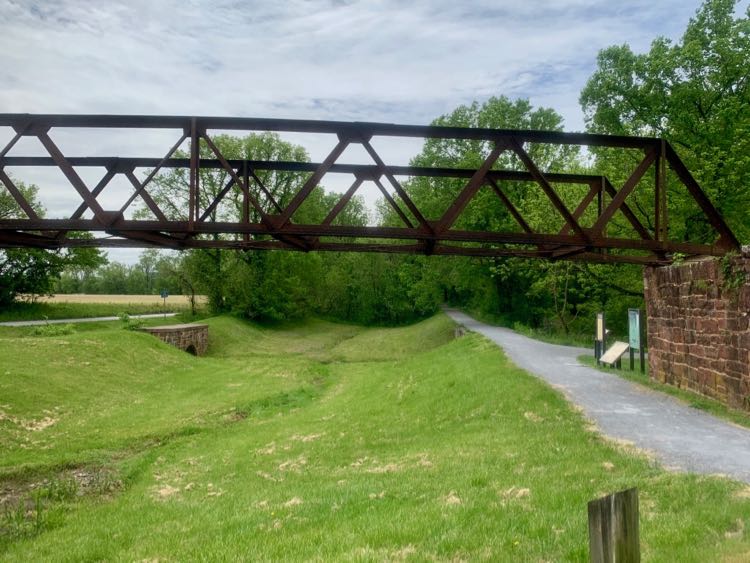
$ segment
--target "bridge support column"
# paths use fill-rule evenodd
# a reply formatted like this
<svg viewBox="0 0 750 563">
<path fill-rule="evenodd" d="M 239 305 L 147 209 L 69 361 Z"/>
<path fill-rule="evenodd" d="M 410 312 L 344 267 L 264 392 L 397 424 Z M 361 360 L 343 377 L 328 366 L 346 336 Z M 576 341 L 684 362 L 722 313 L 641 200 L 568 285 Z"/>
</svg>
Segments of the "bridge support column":
<svg viewBox="0 0 750 563">
<path fill-rule="evenodd" d="M 644 273 L 645 296 L 647 312 L 649 369 L 650 378 L 714 398 L 731 407 L 750 411 L 750 248 L 744 247 L 742 255 L 705 259 L 664 267 L 647 267 Z"/>
</svg>

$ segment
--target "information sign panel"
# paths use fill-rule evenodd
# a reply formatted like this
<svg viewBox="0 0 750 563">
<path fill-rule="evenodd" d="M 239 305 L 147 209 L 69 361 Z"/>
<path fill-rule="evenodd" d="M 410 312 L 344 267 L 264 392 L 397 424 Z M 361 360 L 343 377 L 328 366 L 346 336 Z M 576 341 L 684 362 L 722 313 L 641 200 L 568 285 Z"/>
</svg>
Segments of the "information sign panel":
<svg viewBox="0 0 750 563">
<path fill-rule="evenodd" d="M 629 329 L 629 346 L 633 349 L 641 349 L 641 336 L 640 318 L 641 314 L 639 309 L 628 309 Z"/>
<path fill-rule="evenodd" d="M 596 340 L 602 343 L 605 339 L 605 330 L 604 313 L 600 312 L 601 313 L 597 313 L 596 320 Z"/>
<path fill-rule="evenodd" d="M 616 341 L 606 352 L 600 359 L 601 362 L 612 365 L 616 363 L 621 357 L 629 348 L 628 344 L 624 342 Z"/>
</svg>

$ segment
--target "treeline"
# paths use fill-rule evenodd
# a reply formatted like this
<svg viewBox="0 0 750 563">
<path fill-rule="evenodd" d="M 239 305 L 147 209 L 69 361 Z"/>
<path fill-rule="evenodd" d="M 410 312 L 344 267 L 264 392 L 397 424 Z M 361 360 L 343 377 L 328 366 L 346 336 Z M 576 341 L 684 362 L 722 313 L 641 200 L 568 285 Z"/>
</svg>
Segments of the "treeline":
<svg viewBox="0 0 750 563">
<path fill-rule="evenodd" d="M 471 258 L 398 255 L 196 250 L 177 254 L 146 252 L 135 266 L 112 264 L 97 267 L 68 264 L 56 287 L 58 291 L 153 293 L 164 287 L 172 292 L 207 294 L 211 309 L 258 319 L 286 319 L 313 314 L 369 324 L 404 323 L 435 312 L 443 303 L 463 307 L 499 321 L 568 332 L 591 332 L 595 311 L 606 310 L 611 327 L 624 332 L 627 308 L 642 306 L 642 272 L 639 267 L 522 260 L 514 258 Z M 674 146 L 742 241 L 750 238 L 750 86 L 750 16 L 736 17 L 733 0 L 710 0 L 701 7 L 678 43 L 658 37 L 647 54 L 634 54 L 627 45 L 606 48 L 599 55 L 597 67 L 580 96 L 589 132 L 666 137 Z M 563 131 L 563 118 L 552 108 L 534 108 L 527 100 L 512 100 L 501 96 L 458 108 L 434 121 L 435 125 Z M 575 148 L 531 144 L 527 150 L 541 169 L 558 172 L 603 172 L 618 185 L 625 181 L 643 155 L 594 149 L 583 155 Z M 228 158 L 268 160 L 309 160 L 304 149 L 267 132 L 243 137 L 217 136 L 214 140 Z M 428 139 L 412 165 L 478 168 L 492 148 L 479 141 Z M 563 221 L 539 187 L 530 183 L 507 183 L 502 188 L 535 231 L 556 233 Z M 669 177 L 670 236 L 685 241 L 712 242 L 713 232 L 674 178 Z M 491 190 L 481 189 L 453 227 L 466 230 L 515 230 L 519 226 Z M 441 215 L 464 184 L 461 180 L 412 178 L 403 186 L 430 220 Z M 179 170 L 155 178 L 148 191 L 169 217 L 185 218 L 187 214 L 187 171 Z M 305 174 L 257 171 L 266 190 L 253 186 L 253 196 L 269 209 L 272 198 L 284 207 L 306 179 Z M 362 200 L 355 197 L 333 223 L 400 225 L 401 218 L 382 201 L 375 217 L 369 216 Z M 315 223 L 325 217 L 341 195 L 318 188 L 293 217 L 297 223 Z M 627 200 L 643 224 L 653 232 L 654 189 L 647 178 Z M 204 210 L 229 180 L 224 170 L 201 170 L 200 206 Z M 212 212 L 208 220 L 233 221 L 242 216 L 243 193 L 235 186 Z M 560 192 L 566 205 L 573 209 L 584 193 L 575 187 Z M 616 217 L 608 228 L 611 235 L 630 236 L 630 225 Z M 495 167 L 523 170 L 521 163 L 504 152 Z M 251 208 L 251 222 L 259 219 Z"/>
<path fill-rule="evenodd" d="M 137 263 L 129 265 L 118 262 L 108 262 L 95 268 L 82 268 L 75 266 L 66 268 L 55 282 L 52 288 L 53 293 L 70 294 L 74 293 L 97 294 L 157 294 L 166 289 L 170 294 L 181 294 L 190 290 L 186 280 L 182 276 L 182 258 L 178 255 L 172 255 L 150 249 L 142 252 Z"/>
</svg>

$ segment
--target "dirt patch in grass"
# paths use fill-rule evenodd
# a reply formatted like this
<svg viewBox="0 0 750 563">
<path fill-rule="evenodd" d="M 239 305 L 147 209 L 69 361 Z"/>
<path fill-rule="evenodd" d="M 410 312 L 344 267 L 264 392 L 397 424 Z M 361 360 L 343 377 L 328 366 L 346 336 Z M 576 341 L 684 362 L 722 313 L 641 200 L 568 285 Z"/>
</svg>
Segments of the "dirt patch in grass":
<svg viewBox="0 0 750 563">
<path fill-rule="evenodd" d="M 7 413 L 7 412 L 0 410 L 0 422 L 7 421 L 20 427 L 27 431 L 36 432 L 41 431 L 54 425 L 59 421 L 59 417 L 51 415 L 56 414 L 51 411 L 44 411 L 45 416 L 37 419 L 23 419 Z"/>
<path fill-rule="evenodd" d="M 0 482 L 0 552 L 4 545 L 21 538 L 34 536 L 51 527 L 68 505 L 81 497 L 94 496 L 107 499 L 123 488 L 123 484 L 114 471 L 108 468 L 98 467 L 80 467 L 61 471 L 42 477 L 24 480 L 20 478 L 8 479 Z"/>
<path fill-rule="evenodd" d="M 288 472 L 301 473 L 303 467 L 307 464 L 307 458 L 303 455 L 301 455 L 295 459 L 287 460 L 278 465 L 278 470 L 282 472 Z"/>
<path fill-rule="evenodd" d="M 457 506 L 463 504 L 462 500 L 455 491 L 450 491 L 443 499 L 444 504 L 448 506 Z"/>
<path fill-rule="evenodd" d="M 397 472 L 401 470 L 401 465 L 393 463 L 383 465 L 379 465 L 365 470 L 366 473 L 380 474 L 387 473 L 393 473 Z"/>
<path fill-rule="evenodd" d="M 123 485 L 117 474 L 113 469 L 104 467 L 78 467 L 57 472 L 46 476 L 29 479 L 14 478 L 0 481 L 0 507 L 15 506 L 26 499 L 37 494 L 52 500 L 68 500 L 72 498 L 90 495 L 109 495 L 121 489 Z"/>
<path fill-rule="evenodd" d="M 180 492 L 180 489 L 167 484 L 153 488 L 153 496 L 159 500 L 164 500 L 177 494 Z"/>
<path fill-rule="evenodd" d="M 524 418 L 532 422 L 538 423 L 543 421 L 544 420 L 542 417 L 531 411 L 526 411 L 528 412 L 524 412 Z"/>
<path fill-rule="evenodd" d="M 290 439 L 293 441 L 306 442 L 311 442 L 318 439 L 326 433 L 313 433 L 315 434 L 304 435 L 300 435 L 294 434 Z"/>
</svg>

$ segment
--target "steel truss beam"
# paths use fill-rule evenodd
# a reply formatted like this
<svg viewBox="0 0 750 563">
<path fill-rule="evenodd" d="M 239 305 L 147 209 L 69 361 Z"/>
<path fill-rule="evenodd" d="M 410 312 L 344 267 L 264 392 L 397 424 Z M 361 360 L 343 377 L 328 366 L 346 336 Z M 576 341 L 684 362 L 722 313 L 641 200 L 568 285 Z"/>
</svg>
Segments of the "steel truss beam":
<svg viewBox="0 0 750 563">
<path fill-rule="evenodd" d="M 414 253 L 487 257 L 508 256 L 659 265 L 669 263 L 671 254 L 720 255 L 739 248 L 738 241 L 671 146 L 661 139 L 558 132 L 399 125 L 376 123 L 210 117 L 123 116 L 0 114 L 0 127 L 11 127 L 15 133 L 5 147 L 0 147 L 0 189 L 7 189 L 22 215 L 0 219 L 0 248 L 129 247 L 264 249 Z M 213 132 L 230 130 L 334 134 L 338 139 L 322 163 L 227 159 L 212 139 Z M 163 157 L 132 158 L 64 155 L 49 133 L 54 128 L 125 128 L 135 136 L 143 129 L 174 129 L 177 140 Z M 642 151 L 642 158 L 620 190 L 601 175 L 552 173 L 542 170 L 532 158 L 529 144 L 593 146 Z M 484 141 L 490 149 L 478 169 L 387 165 L 372 145 L 373 137 L 406 137 Z M 7 173 L 5 167 L 58 167 L 83 202 L 68 219 L 49 219 L 39 216 Z M 669 240 L 665 180 L 666 166 L 670 166 L 717 233 L 717 240 L 709 245 Z M 370 227 L 333 224 L 365 180 L 373 182 L 404 225 L 397 227 Z M 467 181 L 440 218 L 428 221 L 398 177 L 454 178 Z M 490 190 L 521 230 L 505 232 L 456 230 L 454 225 L 483 186 Z M 525 182 L 525 189 L 541 189 L 563 222 L 563 228 L 547 233 L 534 229 L 499 182 Z M 293 217 L 327 174 L 352 174 L 354 182 L 319 224 L 297 224 Z M 185 218 L 168 217 L 147 189 L 160 170 L 189 170 L 185 191 L 188 207 Z M 287 202 L 277 201 L 257 173 L 265 171 L 308 173 L 308 177 Z M 654 215 L 647 222 L 655 231 L 646 228 L 626 200 L 643 184 L 648 169 L 654 168 Z M 105 209 L 98 197 L 118 174 L 124 175 L 134 189 L 120 209 Z M 223 189 L 201 210 L 200 170 L 222 170 L 229 178 Z M 234 187 L 242 197 L 242 215 L 234 222 L 212 220 L 219 205 Z M 37 137 L 49 156 L 21 156 L 9 154 L 23 136 Z M 337 162 L 348 146 L 359 143 L 372 160 L 372 164 L 343 164 Z M 619 211 L 637 236 L 630 238 L 608 236 L 608 228 Z M 579 184 L 589 187 L 571 211 L 558 185 Z M 91 190 L 75 170 L 82 167 L 100 167 L 107 171 Z M 156 219 L 129 219 L 126 214 L 138 197 Z M 499 170 L 495 164 L 502 153 L 515 155 L 524 170 Z M 595 200 L 597 204 L 596 220 L 588 227 L 581 222 Z M 98 234 L 90 239 L 69 237 L 70 231 L 85 231 Z M 188 138 L 190 142 L 188 159 L 174 156 Z M 212 158 L 201 158 L 200 143 L 209 149 Z M 142 181 L 136 174 L 136 169 L 149 169 Z M 392 192 L 380 181 L 384 176 Z M 82 218 L 90 210 L 92 219 Z"/>
</svg>

